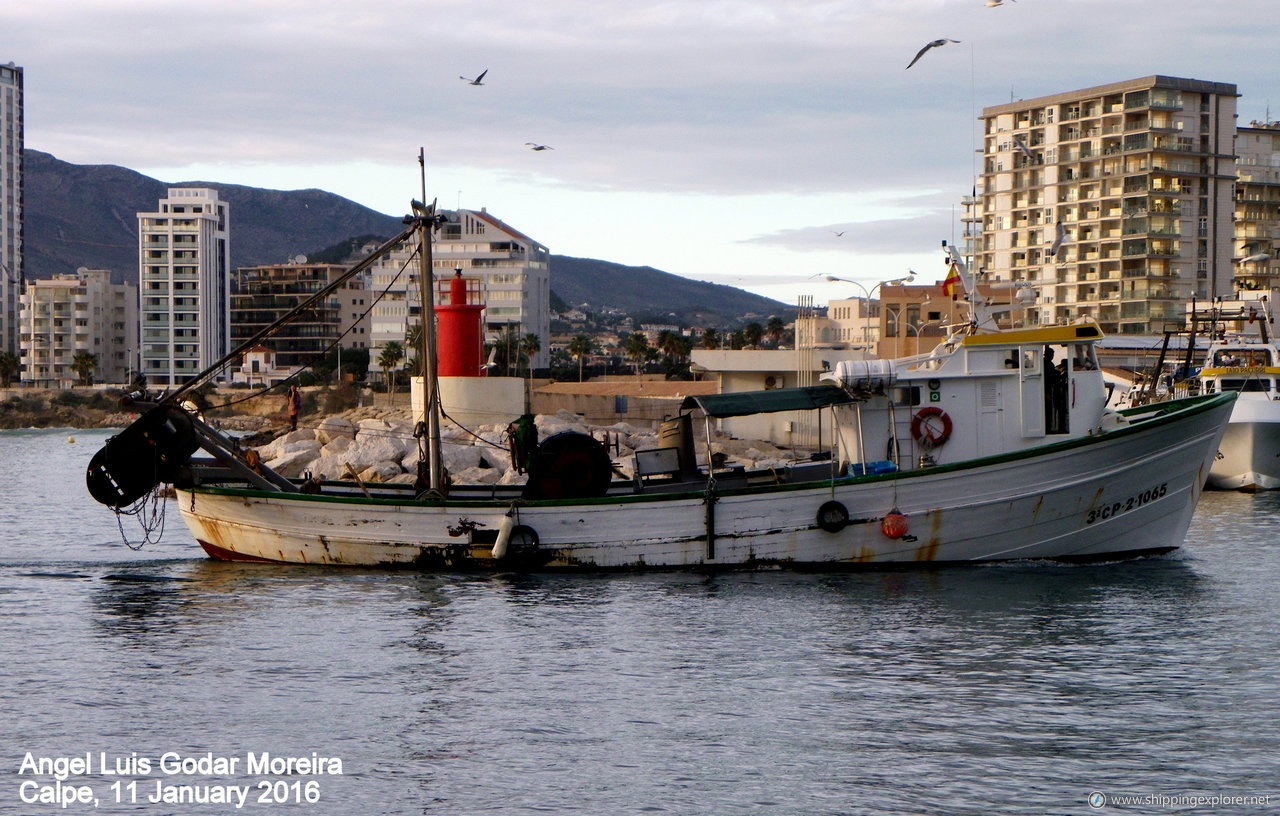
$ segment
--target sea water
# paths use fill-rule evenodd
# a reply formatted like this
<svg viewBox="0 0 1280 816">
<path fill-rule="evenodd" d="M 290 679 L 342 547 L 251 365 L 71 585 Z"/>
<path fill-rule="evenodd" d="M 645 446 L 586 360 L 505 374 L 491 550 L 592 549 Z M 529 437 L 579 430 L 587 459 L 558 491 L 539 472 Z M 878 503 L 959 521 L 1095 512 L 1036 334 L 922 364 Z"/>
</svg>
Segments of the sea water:
<svg viewBox="0 0 1280 816">
<path fill-rule="evenodd" d="M 218 563 L 203 558 L 169 501 L 162 528 L 138 552 L 139 526 L 94 503 L 83 489 L 83 470 L 109 431 L 0 431 L 0 604 L 0 814 L 639 814 L 890 814 L 1271 813 L 1280 805 L 1280 623 L 1280 494 L 1206 493 L 1183 549 L 1174 556 L 1098 566 L 1015 565 L 831 575 L 764 573 L 470 576 Z"/>
</svg>

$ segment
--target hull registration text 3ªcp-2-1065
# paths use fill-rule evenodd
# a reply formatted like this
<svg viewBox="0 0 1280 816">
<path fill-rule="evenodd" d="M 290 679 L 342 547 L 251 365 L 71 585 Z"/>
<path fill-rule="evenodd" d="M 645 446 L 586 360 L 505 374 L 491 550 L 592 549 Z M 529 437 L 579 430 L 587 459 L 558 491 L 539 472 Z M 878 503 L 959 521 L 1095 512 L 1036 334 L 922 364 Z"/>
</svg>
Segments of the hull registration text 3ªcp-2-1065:
<svg viewBox="0 0 1280 816">
<path fill-rule="evenodd" d="M 1096 521 L 1107 519 L 1142 506 L 1166 495 L 1167 491 L 1167 482 L 1161 485 L 1131 496 L 1123 500 L 1089 510 L 1086 519 L 1086 524 L 1092 524 Z"/>
</svg>

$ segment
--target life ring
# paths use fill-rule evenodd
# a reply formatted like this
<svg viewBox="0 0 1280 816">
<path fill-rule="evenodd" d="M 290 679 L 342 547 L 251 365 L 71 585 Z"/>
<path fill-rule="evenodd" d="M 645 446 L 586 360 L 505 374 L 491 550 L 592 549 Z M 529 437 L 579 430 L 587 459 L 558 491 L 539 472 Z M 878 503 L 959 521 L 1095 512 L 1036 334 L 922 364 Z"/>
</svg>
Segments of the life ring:
<svg viewBox="0 0 1280 816">
<path fill-rule="evenodd" d="M 816 520 L 817 526 L 823 530 L 832 533 L 840 532 L 849 522 L 849 513 L 842 503 L 833 500 L 823 503 L 818 510 Z"/>
<path fill-rule="evenodd" d="M 910 432 L 913 438 L 920 444 L 929 449 L 940 446 L 950 438 L 953 428 L 952 420 L 943 409 L 933 406 L 923 408 L 916 412 L 911 421 Z M 931 421 L 936 418 L 937 422 Z"/>
<path fill-rule="evenodd" d="M 516 558 L 532 556 L 539 548 L 539 537 L 536 531 L 529 526 L 517 524 L 512 529 L 508 541 L 506 554 Z"/>
</svg>

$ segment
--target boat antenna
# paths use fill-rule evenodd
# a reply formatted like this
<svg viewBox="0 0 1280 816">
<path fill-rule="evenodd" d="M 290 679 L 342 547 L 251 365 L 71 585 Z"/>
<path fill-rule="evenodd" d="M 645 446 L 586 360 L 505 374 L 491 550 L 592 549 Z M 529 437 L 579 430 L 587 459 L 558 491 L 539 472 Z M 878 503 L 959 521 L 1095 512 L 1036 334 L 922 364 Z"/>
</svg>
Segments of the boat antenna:
<svg viewBox="0 0 1280 816">
<path fill-rule="evenodd" d="M 426 202 L 425 162 L 425 149 L 421 146 L 418 158 L 420 169 L 420 188 L 421 196 L 420 200 Z"/>
</svg>

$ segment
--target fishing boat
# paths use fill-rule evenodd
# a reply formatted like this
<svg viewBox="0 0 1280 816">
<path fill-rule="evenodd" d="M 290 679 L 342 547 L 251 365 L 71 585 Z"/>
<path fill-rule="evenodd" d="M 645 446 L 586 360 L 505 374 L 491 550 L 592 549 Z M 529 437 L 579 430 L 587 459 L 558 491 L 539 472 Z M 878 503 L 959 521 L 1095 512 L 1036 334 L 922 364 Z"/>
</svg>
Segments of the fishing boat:
<svg viewBox="0 0 1280 816">
<path fill-rule="evenodd" d="M 1196 378 L 1203 393 L 1238 393 L 1222 442 L 1208 477 L 1208 487 L 1249 491 L 1280 489 L 1280 346 L 1277 342 L 1268 298 L 1261 297 L 1255 300 L 1218 301 L 1203 317 L 1210 327 L 1211 342 Z"/>
<path fill-rule="evenodd" d="M 945 248 L 967 294 L 970 316 L 929 353 L 893 360 L 853 361 L 837 365 L 817 386 L 686 398 L 672 445 L 635 452 L 632 478 L 618 478 L 606 448 L 588 435 L 569 432 L 525 441 L 529 473 L 526 485 L 450 485 L 440 460 L 439 393 L 434 373 L 433 320 L 424 329 L 425 444 L 417 485 L 284 479 L 179 404 L 199 377 L 159 401 L 99 451 L 86 472 L 90 494 L 118 512 L 126 512 L 164 483 L 174 484 L 178 509 L 198 544 L 215 559 L 296 564 L 401 567 L 438 571 L 557 571 L 786 568 L 824 570 L 891 565 L 992 562 L 1027 559 L 1093 562 L 1168 552 L 1181 545 L 1236 395 L 1233 391 L 1117 411 L 1109 409 L 1094 346 L 1103 334 L 1094 322 L 1002 329 L 953 248 Z M 801 410 L 816 418 L 822 450 L 785 468 L 727 467 L 710 453 L 710 428 L 730 416 Z M 432 236 L 445 216 L 417 203 L 404 231 L 349 274 L 402 241 L 417 241 L 426 314 L 433 313 Z M 692 429 L 695 418 L 708 424 L 705 452 Z"/>
</svg>

